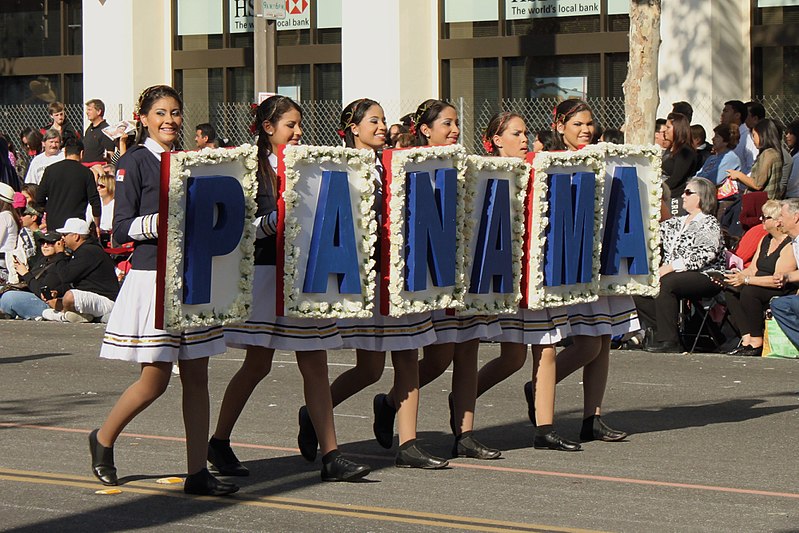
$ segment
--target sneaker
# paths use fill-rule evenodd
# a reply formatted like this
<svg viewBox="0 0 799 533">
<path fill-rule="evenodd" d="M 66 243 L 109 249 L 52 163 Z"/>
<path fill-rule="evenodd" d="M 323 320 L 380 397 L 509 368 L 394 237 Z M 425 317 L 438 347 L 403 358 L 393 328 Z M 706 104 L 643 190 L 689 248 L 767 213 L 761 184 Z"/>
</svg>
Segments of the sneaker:
<svg viewBox="0 0 799 533">
<path fill-rule="evenodd" d="M 48 321 L 65 322 L 66 320 L 63 312 L 59 312 L 52 309 L 46 309 L 42 311 L 42 318 Z"/>
<path fill-rule="evenodd" d="M 64 321 L 72 323 L 85 323 L 92 322 L 94 318 L 93 315 L 87 314 L 83 314 L 75 312 L 69 311 L 63 312 Z"/>
</svg>

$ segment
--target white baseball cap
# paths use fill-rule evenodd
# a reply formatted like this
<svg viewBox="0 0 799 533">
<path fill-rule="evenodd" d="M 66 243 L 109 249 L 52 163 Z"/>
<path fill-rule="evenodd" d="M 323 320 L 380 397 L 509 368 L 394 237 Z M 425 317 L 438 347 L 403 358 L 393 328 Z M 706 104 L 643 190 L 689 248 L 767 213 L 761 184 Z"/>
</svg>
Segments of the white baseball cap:
<svg viewBox="0 0 799 533">
<path fill-rule="evenodd" d="M 63 235 L 74 233 L 75 234 L 83 235 L 87 235 L 90 233 L 89 224 L 85 220 L 78 218 L 70 218 L 66 220 L 64 227 L 55 230 L 59 233 Z"/>
</svg>

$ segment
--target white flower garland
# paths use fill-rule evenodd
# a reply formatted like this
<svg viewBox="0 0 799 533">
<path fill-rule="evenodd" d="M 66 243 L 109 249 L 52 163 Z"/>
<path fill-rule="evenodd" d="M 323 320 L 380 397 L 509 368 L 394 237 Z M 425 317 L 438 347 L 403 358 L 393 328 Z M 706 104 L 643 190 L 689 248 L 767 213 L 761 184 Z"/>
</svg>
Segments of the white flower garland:
<svg viewBox="0 0 799 533">
<path fill-rule="evenodd" d="M 521 279 L 524 227 L 524 206 L 530 174 L 532 167 L 520 158 L 504 157 L 490 157 L 469 155 L 466 162 L 465 194 L 463 202 L 466 221 L 462 230 L 464 242 L 471 242 L 476 222 L 473 209 L 477 185 L 476 174 L 483 171 L 505 172 L 510 173 L 516 190 L 511 199 L 514 216 L 511 222 L 513 250 L 513 290 L 503 296 L 497 295 L 491 303 L 479 298 L 470 297 L 469 292 L 464 295 L 464 309 L 458 314 L 467 315 L 494 315 L 504 313 L 516 313 L 521 296 Z M 467 277 L 471 272 L 464 272 Z"/>
<path fill-rule="evenodd" d="M 165 329 L 174 330 L 242 322 L 249 317 L 252 300 L 252 288 L 255 230 L 252 223 L 257 209 L 255 198 L 257 190 L 257 148 L 247 144 L 231 149 L 219 149 L 205 148 L 199 151 L 179 152 L 170 154 L 169 208 L 168 233 L 166 237 L 167 252 L 164 321 Z M 243 234 L 239 247 L 242 257 L 239 266 L 239 294 L 227 308 L 207 312 L 191 313 L 184 312 L 182 301 L 183 287 L 183 250 L 179 244 L 184 242 L 184 229 L 186 184 L 193 166 L 225 163 L 240 161 L 245 171 L 241 180 L 245 198 L 245 220 Z"/>
<path fill-rule="evenodd" d="M 284 256 L 284 313 L 288 316 L 304 318 L 366 318 L 372 316 L 373 311 L 376 281 L 375 261 L 373 257 L 377 236 L 377 219 L 374 207 L 375 184 L 371 178 L 371 172 L 374 162 L 374 152 L 370 150 L 359 150 L 341 147 L 287 146 L 284 152 L 285 174 L 286 183 L 283 198 L 285 205 Z M 338 296 L 335 302 L 315 301 L 303 294 L 298 283 L 298 262 L 301 250 L 295 243 L 301 229 L 294 212 L 299 203 L 300 195 L 295 191 L 302 174 L 295 168 L 299 163 L 321 165 L 328 162 L 348 167 L 361 186 L 359 190 L 358 209 L 361 216 L 360 223 L 356 230 L 362 236 L 356 244 L 360 249 L 362 259 L 359 264 L 359 269 L 362 292 L 358 299 L 342 299 L 343 295 Z"/>
<path fill-rule="evenodd" d="M 649 275 L 645 277 L 632 278 L 626 283 L 603 283 L 600 275 L 600 294 L 607 295 L 626 295 L 657 296 L 659 289 L 659 277 L 658 272 L 661 258 L 660 241 L 660 212 L 662 193 L 661 164 L 662 164 L 661 149 L 658 145 L 618 145 L 610 143 L 599 143 L 598 148 L 605 150 L 607 157 L 638 157 L 645 158 L 649 163 L 651 170 L 647 175 L 638 177 L 646 184 L 648 191 L 647 195 L 649 214 L 648 228 L 650 235 L 647 244 L 649 251 Z"/>
<path fill-rule="evenodd" d="M 543 265 L 545 261 L 544 255 L 549 206 L 547 201 L 548 185 L 546 177 L 548 170 L 554 167 L 586 167 L 597 175 L 594 210 L 594 226 L 598 235 L 602 235 L 604 225 L 603 198 L 605 167 L 605 151 L 592 147 L 587 147 L 581 150 L 564 152 L 539 152 L 532 161 L 535 173 L 533 190 L 532 215 L 532 222 L 530 230 L 530 265 Z M 591 302 L 598 300 L 601 247 L 601 238 L 595 238 L 594 243 L 591 282 L 566 291 L 545 287 L 542 268 L 530 272 L 530 279 L 528 283 L 528 308 L 536 309 Z"/>
<path fill-rule="evenodd" d="M 458 190 L 458 202 L 465 201 L 467 193 L 465 182 L 465 149 L 460 145 L 444 146 L 422 147 L 398 151 L 392 154 L 389 210 L 391 214 L 390 221 L 391 244 L 389 253 L 390 261 L 390 269 L 388 285 L 389 297 L 389 316 L 398 316 L 448 308 L 461 310 L 466 290 L 466 276 L 464 272 L 466 236 L 459 230 L 456 235 L 456 276 L 454 290 L 450 293 L 442 293 L 426 298 L 414 298 L 413 294 L 404 290 L 405 257 L 402 251 L 405 247 L 404 216 L 406 201 L 405 181 L 406 165 L 433 160 L 448 161 L 457 172 Z M 457 212 L 456 225 L 459 229 L 464 227 L 466 219 L 465 209 L 459 208 Z"/>
</svg>

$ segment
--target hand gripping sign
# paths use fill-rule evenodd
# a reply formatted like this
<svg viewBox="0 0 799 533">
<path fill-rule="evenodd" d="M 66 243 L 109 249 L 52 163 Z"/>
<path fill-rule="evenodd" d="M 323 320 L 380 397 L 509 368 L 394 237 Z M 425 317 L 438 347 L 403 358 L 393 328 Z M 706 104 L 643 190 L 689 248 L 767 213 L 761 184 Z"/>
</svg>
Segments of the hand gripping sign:
<svg viewBox="0 0 799 533">
<path fill-rule="evenodd" d="M 465 177 L 465 152 L 461 145 L 439 146 L 384 151 L 382 160 L 386 175 L 383 190 L 383 205 L 381 227 L 381 266 L 380 270 L 381 310 L 382 315 L 398 316 L 440 309 L 457 309 L 463 307 L 463 297 L 466 290 L 465 262 L 466 238 L 462 230 L 466 216 L 463 204 Z"/>
<path fill-rule="evenodd" d="M 233 149 L 207 149 L 191 152 L 162 153 L 156 300 L 156 327 L 160 329 L 181 330 L 191 327 L 225 324 L 244 321 L 249 317 L 255 233 L 252 224 L 255 214 L 257 149 L 248 145 Z"/>
<path fill-rule="evenodd" d="M 372 315 L 376 275 L 374 264 L 374 248 L 377 238 L 376 191 L 380 175 L 374 176 L 374 152 L 339 147 L 286 146 L 278 151 L 278 177 L 280 181 L 280 198 L 278 202 L 277 314 L 285 316 L 315 318 L 367 317 Z"/>
</svg>

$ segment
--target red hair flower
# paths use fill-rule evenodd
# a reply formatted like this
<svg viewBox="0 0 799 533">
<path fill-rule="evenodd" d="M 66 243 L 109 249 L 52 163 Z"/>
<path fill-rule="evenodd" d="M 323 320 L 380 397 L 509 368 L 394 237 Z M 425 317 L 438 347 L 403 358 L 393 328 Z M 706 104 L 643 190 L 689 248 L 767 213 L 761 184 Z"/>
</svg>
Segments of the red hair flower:
<svg viewBox="0 0 799 533">
<path fill-rule="evenodd" d="M 494 152 L 494 148 L 493 143 L 489 140 L 487 138 L 483 137 L 482 144 L 486 152 L 490 154 Z"/>
<path fill-rule="evenodd" d="M 134 110 L 133 115 L 133 120 L 135 121 L 139 121 L 140 119 L 140 115 L 136 112 Z"/>
<path fill-rule="evenodd" d="M 343 129 L 340 128 L 336 130 L 336 132 L 340 138 L 344 139 L 345 137 L 345 133 Z"/>
<path fill-rule="evenodd" d="M 417 131 L 416 124 L 414 123 L 412 123 L 409 128 L 409 133 L 414 136 L 416 135 Z"/>
</svg>

